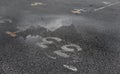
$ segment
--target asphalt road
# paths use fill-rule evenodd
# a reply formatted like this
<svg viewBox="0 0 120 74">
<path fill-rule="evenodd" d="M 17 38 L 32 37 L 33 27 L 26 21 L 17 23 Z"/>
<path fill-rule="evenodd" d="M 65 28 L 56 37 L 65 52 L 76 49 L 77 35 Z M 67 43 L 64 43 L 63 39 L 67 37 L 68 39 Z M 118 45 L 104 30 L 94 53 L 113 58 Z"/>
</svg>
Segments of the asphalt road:
<svg viewBox="0 0 120 74">
<path fill-rule="evenodd" d="M 0 74 L 120 74 L 120 20 L 119 22 L 120 16 L 120 1 L 118 0 L 63 0 L 0 0 Z M 74 10 L 75 9 L 80 10 L 80 12 L 74 13 L 70 11 Z M 37 2 L 40 4 L 35 5 L 35 2 Z"/>
</svg>

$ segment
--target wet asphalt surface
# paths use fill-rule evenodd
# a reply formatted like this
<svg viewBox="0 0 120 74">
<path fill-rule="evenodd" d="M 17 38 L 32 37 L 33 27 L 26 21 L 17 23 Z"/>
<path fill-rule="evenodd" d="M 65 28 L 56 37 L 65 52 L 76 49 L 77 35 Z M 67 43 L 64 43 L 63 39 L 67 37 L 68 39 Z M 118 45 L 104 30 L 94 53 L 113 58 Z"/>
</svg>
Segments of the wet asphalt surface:
<svg viewBox="0 0 120 74">
<path fill-rule="evenodd" d="M 0 74 L 120 74 L 120 20 L 119 22 L 120 16 L 120 4 L 117 4 L 98 11 L 93 10 L 106 5 L 103 1 L 107 1 L 112 3 L 119 2 L 119 0 L 99 0 L 101 1 L 93 0 L 0 0 Z M 65 57 L 65 55 L 58 55 L 54 53 L 54 51 L 61 50 L 61 47 L 65 45 L 69 45 L 70 44 L 74 44 L 80 46 L 82 49 L 82 51 L 77 51 L 77 48 L 73 47 L 75 51 L 73 52 L 64 52 L 70 57 Z M 42 42 L 42 38 L 43 39 L 49 37 L 55 37 L 63 40 L 61 42 L 51 39 L 49 39 L 53 41 L 52 45 L 51 43 L 46 44 L 48 48 L 41 47 L 36 44 Z M 73 9 L 85 9 L 86 11 L 87 12 L 82 12 L 79 14 L 75 14 L 71 13 L 72 8 Z M 6 31 L 14 32 L 18 31 L 17 36 L 15 37 L 11 37 L 10 35 L 6 34 Z M 46 4 L 42 6 L 31 6 L 30 4 L 34 2 L 41 2 Z M 69 68 L 65 67 L 65 65 L 71 66 L 70 65 L 74 66 L 77 70 L 77 71 L 72 70 Z"/>
</svg>

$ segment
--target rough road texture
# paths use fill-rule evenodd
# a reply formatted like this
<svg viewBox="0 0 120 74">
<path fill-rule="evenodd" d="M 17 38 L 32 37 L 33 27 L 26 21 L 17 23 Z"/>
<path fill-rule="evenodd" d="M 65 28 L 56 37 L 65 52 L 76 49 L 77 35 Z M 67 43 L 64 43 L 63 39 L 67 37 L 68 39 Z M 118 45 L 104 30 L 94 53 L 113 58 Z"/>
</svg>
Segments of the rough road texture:
<svg viewBox="0 0 120 74">
<path fill-rule="evenodd" d="M 0 0 L 0 74 L 120 74 L 120 20 L 120 7 L 119 0 Z M 79 13 L 75 14 L 70 11 L 74 10 L 75 9 L 83 9 L 81 10 L 80 11 L 80 15 Z M 39 2 L 41 5 L 32 6 L 30 5 L 35 2 Z M 64 48 L 62 48 L 62 46 L 66 46 L 66 44 L 68 49 Z"/>
</svg>

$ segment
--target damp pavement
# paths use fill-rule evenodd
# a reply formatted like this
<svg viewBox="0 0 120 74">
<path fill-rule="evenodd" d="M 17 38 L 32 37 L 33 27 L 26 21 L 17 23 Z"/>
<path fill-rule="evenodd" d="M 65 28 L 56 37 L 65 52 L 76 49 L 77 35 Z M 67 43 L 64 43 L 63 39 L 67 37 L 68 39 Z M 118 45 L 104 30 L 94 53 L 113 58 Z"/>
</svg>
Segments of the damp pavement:
<svg viewBox="0 0 120 74">
<path fill-rule="evenodd" d="M 120 16 L 120 1 L 118 0 L 99 0 L 101 1 L 93 0 L 0 0 L 0 74 L 120 74 L 120 20 L 119 22 Z"/>
</svg>

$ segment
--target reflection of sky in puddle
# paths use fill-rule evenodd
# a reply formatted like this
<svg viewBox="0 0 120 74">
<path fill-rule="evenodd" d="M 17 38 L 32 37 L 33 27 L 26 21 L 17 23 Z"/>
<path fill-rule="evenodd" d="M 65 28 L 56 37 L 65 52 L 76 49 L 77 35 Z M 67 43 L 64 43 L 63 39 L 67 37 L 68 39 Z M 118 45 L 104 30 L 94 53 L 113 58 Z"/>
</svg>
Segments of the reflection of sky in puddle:
<svg viewBox="0 0 120 74">
<path fill-rule="evenodd" d="M 42 38 L 42 37 L 38 35 L 34 36 L 28 35 L 26 38 L 25 42 L 29 44 L 33 44 L 41 40 Z"/>
<path fill-rule="evenodd" d="M 47 3 L 46 4 L 50 3 L 51 6 L 52 7 L 43 7 L 46 8 L 45 11 L 40 7 L 41 9 L 35 10 L 38 8 L 34 8 L 34 10 L 30 7 L 32 12 L 33 11 L 39 13 L 40 15 L 34 14 L 36 15 L 30 14 L 21 14 L 24 16 L 18 15 L 20 10 L 20 13 L 22 9 L 28 10 L 27 9 L 27 4 L 25 8 L 24 2 L 23 4 L 18 1 L 17 3 L 13 2 L 14 0 L 10 2 L 4 2 L 8 4 L 8 6 L 2 7 L 0 7 L 1 11 L 0 13 L 5 15 L 9 15 L 18 20 L 17 22 L 7 19 L 3 21 L 0 21 L 0 32 L 3 33 L 7 31 L 5 30 L 12 31 L 16 31 L 16 26 L 17 24 L 17 28 L 22 34 L 21 36 L 20 34 L 20 41 L 18 39 L 14 40 L 14 42 L 12 38 L 4 37 L 6 35 L 2 34 L 1 35 L 1 42 L 4 47 L 5 43 L 7 48 L 0 48 L 5 50 L 3 51 L 1 49 L 1 54 L 4 56 L 2 52 L 6 51 L 4 52 L 9 56 L 10 56 L 9 60 L 10 60 L 16 64 L 18 60 L 17 61 L 18 56 L 22 56 L 19 62 L 25 63 L 26 68 L 24 68 L 25 70 L 29 69 L 29 65 L 33 64 L 33 62 L 31 63 L 27 62 L 30 60 L 26 59 L 22 59 L 22 57 L 26 57 L 23 55 L 30 54 L 28 55 L 33 57 L 32 58 L 31 60 L 35 62 L 36 62 L 36 59 L 33 59 L 34 56 L 34 58 L 39 57 L 40 59 L 41 60 L 37 62 L 41 63 L 39 68 L 33 67 L 33 68 L 36 73 L 41 73 L 37 71 L 41 67 L 47 71 L 52 69 L 51 65 L 47 64 L 46 63 L 50 63 L 51 60 L 45 60 L 47 62 L 44 62 L 44 57 L 42 54 L 41 48 L 36 48 L 35 44 L 38 42 L 42 42 L 42 34 L 40 37 L 39 33 L 42 31 L 38 29 L 37 31 L 35 29 L 40 28 L 38 27 L 43 27 L 50 31 L 54 31 L 56 32 L 49 32 L 52 33 L 56 33 L 57 34 L 62 33 L 61 36 L 63 40 L 65 40 L 64 38 L 68 39 L 68 42 L 64 42 L 64 43 L 68 43 L 69 41 L 74 43 L 74 41 L 77 43 L 81 43 L 81 45 L 84 51 L 80 53 L 76 53 L 72 55 L 72 53 L 67 55 L 63 53 L 61 53 L 57 51 L 53 52 L 54 49 L 56 50 L 60 50 L 60 48 L 62 45 L 62 43 L 56 44 L 60 47 L 57 49 L 53 47 L 55 49 L 49 48 L 48 47 L 49 51 L 47 49 L 46 56 L 47 56 L 60 62 L 61 58 L 58 56 L 65 57 L 64 62 L 68 64 L 63 64 L 61 61 L 62 66 L 68 69 L 73 71 L 77 71 L 77 68 L 79 72 L 82 69 L 87 71 L 89 66 L 89 71 L 87 72 L 91 73 L 95 72 L 95 74 L 97 73 L 96 68 L 103 69 L 99 71 L 103 72 L 102 70 L 107 71 L 106 73 L 110 74 L 109 73 L 109 71 L 117 73 L 118 72 L 118 68 L 117 67 L 115 71 L 113 68 L 115 68 L 118 63 L 118 55 L 119 55 L 117 51 L 120 51 L 119 48 L 120 42 L 119 44 L 119 39 L 120 35 L 118 38 L 119 33 L 116 31 L 120 31 L 119 28 L 120 28 L 118 19 L 119 19 L 119 15 L 115 15 L 118 11 L 119 7 L 114 9 L 114 7 L 109 8 L 104 10 L 100 12 L 89 13 L 84 15 L 75 16 L 75 17 L 65 15 L 43 15 L 40 13 L 45 13 L 43 14 L 55 12 L 56 13 L 67 13 L 69 14 L 71 9 L 78 8 L 76 9 L 83 8 L 88 9 L 90 10 L 96 8 L 98 8 L 105 5 L 100 1 L 90 0 L 85 0 L 86 2 L 78 0 L 77 1 L 77 2 L 73 0 L 68 1 L 62 0 L 53 0 L 57 2 L 53 2 L 49 0 L 44 0 L 43 2 Z M 9 73 L 19 74 L 16 72 L 18 71 L 13 69 L 11 64 L 4 63 L 2 64 L 3 66 L 2 68 L 5 73 L 11 72 Z M 81 34 L 82 37 L 76 37 L 80 35 L 74 35 L 78 33 L 75 33 L 76 31 L 72 33 L 73 29 L 69 30 L 69 28 L 71 29 L 71 27 L 63 28 L 62 26 L 69 26 L 72 24 L 76 27 L 74 27 L 77 31 L 77 32 Z M 25 44 L 24 41 L 25 39 L 26 43 L 30 44 L 30 47 L 25 48 L 21 46 Z M 30 32 L 21 32 L 31 28 L 32 27 L 34 27 L 34 30 L 28 30 Z M 9 48 L 6 44 L 9 44 L 16 48 Z M 21 50 L 19 50 L 22 49 L 26 52 L 21 54 Z M 56 71 L 54 71 L 55 69 L 53 68 L 54 73 L 50 72 L 50 74 L 55 74 Z M 24 34 L 27 34 L 25 38 L 21 37 Z M 70 62 L 70 64 L 77 63 L 76 65 L 69 65 Z M 88 7 L 90 3 L 93 7 Z M 51 54 L 55 53 L 55 57 L 51 55 Z M 117 0 L 108 0 L 112 2 Z M 31 32 L 35 30 L 36 31 L 32 33 L 31 35 L 30 31 Z M 70 56 L 69 60 L 65 59 L 68 57 Z M 57 3 L 57 7 L 53 4 Z M 24 40 L 22 44 L 19 42 Z M 10 62 L 7 60 L 3 60 L 8 58 L 6 58 L 2 60 Z M 58 65 L 56 69 L 60 69 Z M 61 70 L 57 70 L 57 72 L 59 71 L 63 72 Z M 19 52 L 17 54 L 13 54 L 17 52 Z M 12 57 L 16 55 L 16 58 Z M 103 66 L 107 66 L 104 69 Z M 12 73 L 11 70 L 15 70 Z M 61 27 L 64 29 L 59 29 Z M 115 53 L 110 51 L 115 51 Z M 1 24 L 1 23 L 5 23 L 6 24 Z M 37 52 L 38 53 L 40 54 L 38 56 Z M 81 67 L 79 69 L 78 65 L 79 66 Z M 32 34 L 37 33 L 35 35 Z M 57 35 L 58 37 L 61 35 Z M 15 51 L 11 50 L 15 49 Z M 72 51 L 74 50 L 70 50 L 68 51 Z M 39 64 L 35 65 L 39 66 Z M 40 32 L 35 33 L 38 31 Z M 10 54 L 6 53 L 9 52 Z M 24 62 L 22 61 L 27 60 Z M 18 6 L 21 5 L 21 7 Z M 61 73 L 60 73 L 58 74 L 63 74 Z M 22 68 L 25 66 L 21 67 Z"/>
<path fill-rule="evenodd" d="M 31 27 L 35 27 L 36 28 L 40 26 L 41 27 L 43 27 L 47 29 L 47 30 L 54 31 L 59 28 L 63 26 L 70 26 L 72 23 L 71 18 L 70 18 L 66 16 L 40 16 L 34 15 L 30 15 L 25 17 L 24 17 L 19 24 L 20 24 L 17 28 L 21 31 L 25 31 L 25 30 L 30 28 Z"/>
</svg>

